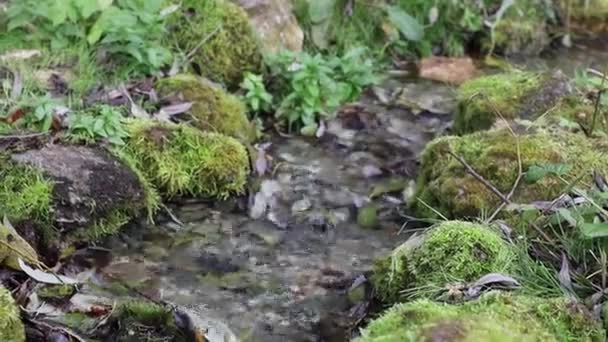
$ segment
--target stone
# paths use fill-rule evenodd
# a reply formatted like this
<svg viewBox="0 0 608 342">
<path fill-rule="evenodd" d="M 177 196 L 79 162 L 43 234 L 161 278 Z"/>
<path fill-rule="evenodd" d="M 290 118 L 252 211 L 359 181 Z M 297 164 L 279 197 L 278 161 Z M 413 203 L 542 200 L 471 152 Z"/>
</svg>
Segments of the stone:
<svg viewBox="0 0 608 342">
<path fill-rule="evenodd" d="M 232 0 L 246 11 L 250 19 L 251 24 L 257 32 L 261 39 L 264 50 L 273 53 L 277 53 L 282 48 L 293 51 L 301 51 L 303 46 L 304 34 L 298 23 L 296 18 L 293 13 L 291 0 Z"/>
</svg>

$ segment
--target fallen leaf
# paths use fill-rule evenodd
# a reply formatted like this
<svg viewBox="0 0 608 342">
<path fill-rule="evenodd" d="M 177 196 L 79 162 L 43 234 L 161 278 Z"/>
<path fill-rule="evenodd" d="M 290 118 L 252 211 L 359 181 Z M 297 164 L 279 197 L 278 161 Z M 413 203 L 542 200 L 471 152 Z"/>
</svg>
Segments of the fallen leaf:
<svg viewBox="0 0 608 342">
<path fill-rule="evenodd" d="M 433 56 L 434 57 L 424 58 L 420 61 L 418 66 L 419 70 L 419 76 L 426 79 L 458 85 L 474 77 L 477 70 L 472 59 L 468 57 L 461 58 Z"/>
<path fill-rule="evenodd" d="M 165 121 L 169 121 L 171 116 L 181 114 L 186 112 L 192 108 L 193 102 L 183 102 L 162 107 L 158 112 L 153 115 L 157 118 Z"/>
<path fill-rule="evenodd" d="M 20 258 L 18 258 L 18 262 L 20 269 L 30 277 L 36 281 L 42 283 L 60 285 L 65 284 L 69 285 L 78 284 L 77 280 L 61 275 L 57 275 L 45 272 L 41 270 L 35 269 L 29 266 Z"/>
</svg>

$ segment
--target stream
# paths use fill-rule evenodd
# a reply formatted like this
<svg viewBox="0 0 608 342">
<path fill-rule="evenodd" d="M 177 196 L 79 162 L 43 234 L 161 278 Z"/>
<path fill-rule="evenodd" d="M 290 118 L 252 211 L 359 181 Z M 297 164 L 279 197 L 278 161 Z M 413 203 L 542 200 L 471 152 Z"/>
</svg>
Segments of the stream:
<svg viewBox="0 0 608 342">
<path fill-rule="evenodd" d="M 343 322 L 343 315 L 370 297 L 365 281 L 375 258 L 383 256 L 408 238 L 407 213 L 402 212 L 412 193 L 418 158 L 425 145 L 435 137 L 449 131 L 451 116 L 455 108 L 455 88 L 418 79 L 387 79 L 379 88 L 368 91 L 360 101 L 342 108 L 335 119 L 327 121 L 324 133 L 319 139 L 273 136 L 266 144 L 266 153 L 270 160 L 260 181 L 259 190 L 246 198 L 222 202 L 188 201 L 170 206 L 176 219 L 160 216 L 154 224 L 136 223 L 103 246 L 112 251 L 113 259 L 96 278 L 101 284 L 117 279 L 152 298 L 165 300 L 187 308 L 214 323 L 216 332 L 208 332 L 228 340 L 229 330 L 241 340 L 262 341 L 343 341 L 349 339 L 354 323 Z M 532 69 L 560 68 L 570 75 L 579 67 L 596 66 L 602 60 L 608 60 L 608 51 L 602 51 L 601 43 L 554 51 L 547 57 L 522 61 Z M 362 228 L 357 223 L 358 208 L 369 207 L 372 202 L 378 218 L 376 228 Z M 406 191 L 393 193 L 390 184 L 399 184 Z"/>
</svg>

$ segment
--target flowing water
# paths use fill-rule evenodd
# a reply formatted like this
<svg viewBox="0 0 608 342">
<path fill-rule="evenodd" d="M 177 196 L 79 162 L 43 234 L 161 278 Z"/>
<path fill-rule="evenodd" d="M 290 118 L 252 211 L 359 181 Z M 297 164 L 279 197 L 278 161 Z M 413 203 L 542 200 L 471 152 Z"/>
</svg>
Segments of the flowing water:
<svg viewBox="0 0 608 342">
<path fill-rule="evenodd" d="M 343 108 L 336 119 L 327 122 L 325 132 L 320 139 L 274 137 L 265 152 L 271 159 L 261 180 L 258 192 L 243 200 L 211 203 L 201 202 L 182 203 L 173 207 L 173 212 L 182 225 L 168 218 L 149 225 L 134 226 L 108 244 L 114 255 L 112 263 L 102 272 L 126 283 L 153 298 L 158 298 L 189 308 L 200 315 L 224 324 L 241 339 L 257 341 L 291 341 L 346 340 L 353 324 L 339 321 L 342 315 L 366 300 L 365 279 L 372 267 L 374 258 L 384 255 L 408 237 L 402 226 L 406 220 L 401 211 L 410 196 L 417 165 L 417 159 L 425 144 L 449 128 L 450 114 L 455 109 L 454 90 L 450 87 L 424 81 L 391 79 L 381 87 L 365 95 L 361 101 Z M 590 47 L 556 51 L 548 58 L 524 61 L 536 69 L 563 67 L 570 75 L 576 67 L 596 66 L 599 61 L 608 60 L 608 52 Z M 379 221 L 377 229 L 363 228 L 357 224 L 357 208 L 369 206 L 370 200 L 375 203 Z M 396 193 L 389 191 L 391 182 L 406 186 L 406 191 Z"/>
</svg>

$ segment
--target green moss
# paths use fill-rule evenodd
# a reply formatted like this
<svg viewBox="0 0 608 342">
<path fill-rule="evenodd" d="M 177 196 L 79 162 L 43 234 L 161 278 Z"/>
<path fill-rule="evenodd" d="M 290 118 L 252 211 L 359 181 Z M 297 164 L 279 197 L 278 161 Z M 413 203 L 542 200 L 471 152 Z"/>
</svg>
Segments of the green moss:
<svg viewBox="0 0 608 342">
<path fill-rule="evenodd" d="M 372 203 L 367 205 L 363 207 L 358 210 L 357 218 L 357 222 L 361 227 L 370 229 L 374 229 L 378 227 L 378 209 L 377 205 Z"/>
<path fill-rule="evenodd" d="M 424 294 L 427 288 L 432 295 L 438 289 L 449 283 L 458 282 L 472 282 L 486 274 L 495 272 L 508 273 L 514 269 L 515 254 L 511 246 L 499 236 L 496 232 L 485 226 L 471 223 L 456 221 L 448 221 L 433 228 L 427 232 L 423 242 L 414 248 L 402 247 L 398 248 L 391 256 L 376 263 L 372 280 L 379 298 L 386 302 L 395 302 L 400 298 L 403 291 L 408 290 L 424 289 L 413 295 Z"/>
<path fill-rule="evenodd" d="M 436 140 L 428 145 L 422 157 L 422 164 L 417 183 L 416 198 L 421 199 L 411 204 L 418 217 L 437 217 L 437 214 L 422 204 L 421 200 L 448 218 L 474 218 L 494 210 L 501 201 L 497 196 L 478 180 L 466 171 L 464 167 L 451 153 L 461 157 L 481 176 L 504 194 L 510 193 L 518 174 L 518 141 L 521 155 L 522 171 L 526 171 L 533 165 L 542 165 L 560 163 L 570 166 L 570 172 L 563 176 L 567 179 L 588 175 L 590 181 L 592 170 L 608 171 L 608 163 L 603 156 L 608 150 L 608 144 L 600 139 L 588 139 L 584 135 L 560 131 L 549 132 L 541 131 L 520 136 L 516 140 L 507 129 L 481 132 L 461 137 L 444 137 Z M 533 201 L 550 201 L 563 192 L 565 185 L 559 178 L 548 176 L 533 184 L 522 182 L 514 193 L 512 201 L 516 203 L 529 203 Z"/>
<path fill-rule="evenodd" d="M 482 296 L 479 300 L 468 302 L 462 305 L 452 305 L 439 303 L 424 299 L 404 304 L 398 304 L 388 310 L 379 318 L 371 322 L 357 341 L 361 342 L 382 341 L 435 341 L 440 340 L 469 342 L 484 341 L 494 341 L 498 342 L 517 341 L 605 341 L 605 332 L 584 307 L 565 298 L 546 299 L 501 293 L 490 293 Z"/>
<path fill-rule="evenodd" d="M 132 301 L 121 304 L 113 319 L 118 327 L 113 340 L 119 342 L 148 342 L 170 340 L 178 342 L 185 341 L 178 328 L 176 327 L 173 312 L 169 309 L 154 303 L 139 301 Z"/>
<path fill-rule="evenodd" d="M 74 286 L 70 285 L 49 285 L 43 287 L 36 292 L 39 297 L 43 299 L 60 299 L 72 296 L 75 292 Z"/>
<path fill-rule="evenodd" d="M 178 125 L 157 123 L 149 121 L 134 120 L 127 123 L 126 128 L 130 134 L 130 138 L 121 151 L 132 158 L 136 162 L 139 169 L 168 197 L 180 195 L 209 196 L 221 198 L 244 191 L 249 171 L 249 161 L 246 149 L 236 140 L 218 133 L 202 132 L 186 125 Z"/>
<path fill-rule="evenodd" d="M 506 119 L 513 119 L 517 113 L 518 106 L 525 95 L 539 87 L 541 83 L 539 75 L 532 73 L 515 71 L 507 73 L 498 74 L 476 78 L 461 85 L 458 94 L 458 111 L 454 119 L 454 131 L 458 134 L 462 134 L 490 128 L 499 117 L 497 113 Z"/>
<path fill-rule="evenodd" d="M 12 222 L 16 222 L 27 219 L 43 221 L 47 220 L 51 204 L 53 184 L 49 180 L 45 179 L 41 172 L 33 168 L 16 164 L 10 161 L 9 157 L 0 155 L 0 215 L 4 215 Z"/>
<path fill-rule="evenodd" d="M 435 284 L 441 286 L 446 283 L 457 281 L 471 282 L 486 274 L 495 272 L 508 273 L 512 268 L 512 264 L 515 256 L 511 247 L 494 231 L 485 226 L 466 222 L 452 221 L 441 224 L 430 231 L 423 244 L 413 251 L 409 265 L 418 285 Z"/>
<path fill-rule="evenodd" d="M 238 98 L 228 93 L 221 88 L 206 80 L 193 75 L 178 75 L 173 77 L 160 80 L 157 84 L 157 88 L 161 95 L 178 94 L 185 100 L 194 103 L 190 111 L 194 119 L 193 125 L 203 130 L 219 132 L 236 138 L 244 142 L 250 142 L 255 139 L 255 128 L 247 119 L 245 106 Z"/>
<path fill-rule="evenodd" d="M 509 8 L 501 20 L 497 23 L 492 35 L 494 46 L 489 49 L 494 48 L 505 54 L 538 54 L 547 46 L 550 40 L 548 35 L 546 21 L 545 7 L 542 3 L 535 1 L 519 1 Z"/>
<path fill-rule="evenodd" d="M 414 278 L 410 271 L 408 259 L 411 253 L 411 249 L 400 246 L 392 252 L 389 257 L 376 260 L 371 280 L 375 290 L 375 296 L 385 303 L 397 303 L 402 296 L 402 291 L 415 286 L 414 282 Z"/>
<path fill-rule="evenodd" d="M 0 341 L 13 342 L 25 342 L 25 333 L 23 325 L 20 318 L 20 312 L 13 299 L 10 292 L 4 287 L 0 286 Z"/>
<path fill-rule="evenodd" d="M 262 58 L 258 41 L 251 27 L 246 13 L 240 7 L 225 0 L 186 0 L 181 3 L 180 10 L 169 18 L 170 36 L 173 45 L 177 45 L 185 53 L 195 52 L 192 58 L 192 63 L 198 67 L 203 75 L 215 81 L 223 83 L 230 88 L 235 88 L 241 82 L 244 72 L 249 71 L 255 73 L 261 69 Z"/>
</svg>

